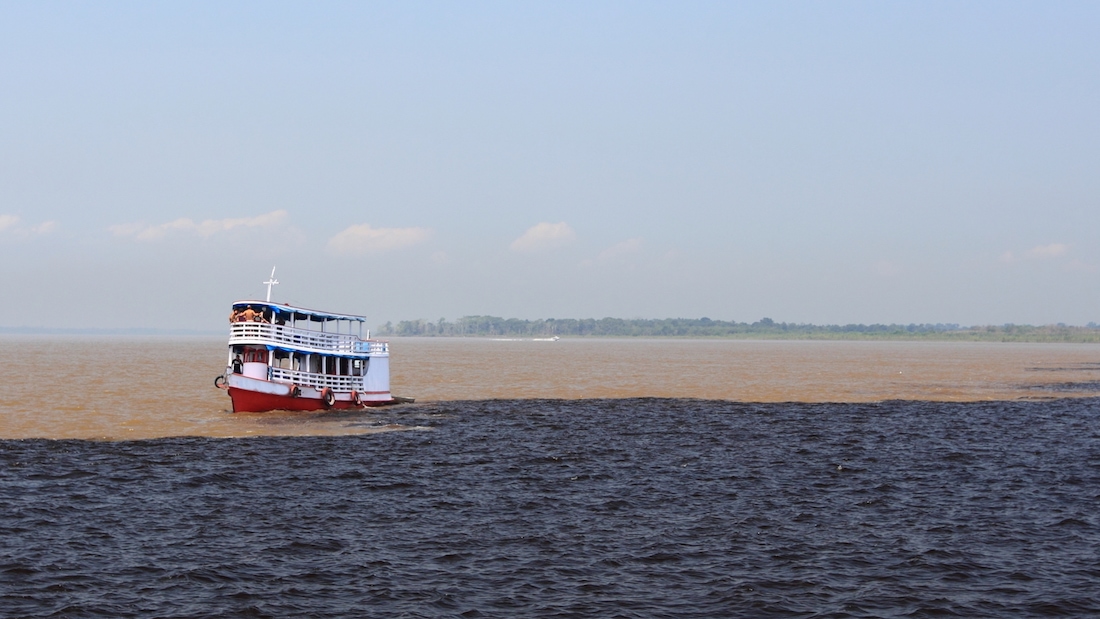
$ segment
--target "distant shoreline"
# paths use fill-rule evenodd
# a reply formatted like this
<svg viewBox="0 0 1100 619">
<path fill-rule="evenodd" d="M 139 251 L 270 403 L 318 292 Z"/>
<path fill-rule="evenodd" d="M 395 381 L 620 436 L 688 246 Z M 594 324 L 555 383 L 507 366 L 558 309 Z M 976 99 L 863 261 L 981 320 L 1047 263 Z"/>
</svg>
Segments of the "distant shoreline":
<svg viewBox="0 0 1100 619">
<path fill-rule="evenodd" d="M 506 319 L 488 316 L 467 316 L 453 322 L 416 320 L 385 324 L 373 332 L 378 337 L 412 337 L 543 338 L 556 336 L 563 338 L 664 338 L 687 339 L 927 341 L 1070 343 L 1100 343 L 1100 326 L 1091 323 L 1087 326 L 1048 325 L 1040 326 L 1007 324 L 998 326 L 962 326 L 955 324 L 874 324 L 824 325 L 779 323 L 766 318 L 754 323 L 700 319 L 545 319 L 534 320 Z"/>
</svg>

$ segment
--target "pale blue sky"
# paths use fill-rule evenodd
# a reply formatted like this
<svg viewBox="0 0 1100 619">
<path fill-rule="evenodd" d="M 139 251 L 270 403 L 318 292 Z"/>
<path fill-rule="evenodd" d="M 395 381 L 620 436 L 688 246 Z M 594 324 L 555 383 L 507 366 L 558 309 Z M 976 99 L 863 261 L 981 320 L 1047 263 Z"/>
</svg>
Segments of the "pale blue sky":
<svg viewBox="0 0 1100 619">
<path fill-rule="evenodd" d="M 513 317 L 698 317 L 826 323 L 872 322 L 1039 323 L 1100 321 L 1100 6 L 1093 3 L 930 2 L 758 3 L 109 3 L 2 2 L 0 17 L 0 326 L 37 326 L 63 320 L 71 326 L 220 328 L 231 300 L 260 294 L 271 265 L 278 265 L 278 301 L 368 315 L 370 322 L 483 314 Z"/>
</svg>

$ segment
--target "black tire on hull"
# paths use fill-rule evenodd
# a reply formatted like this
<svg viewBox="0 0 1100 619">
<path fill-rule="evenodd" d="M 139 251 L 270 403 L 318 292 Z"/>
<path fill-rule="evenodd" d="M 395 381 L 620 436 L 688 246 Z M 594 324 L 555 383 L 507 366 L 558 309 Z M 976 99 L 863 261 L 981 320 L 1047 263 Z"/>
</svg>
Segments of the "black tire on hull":
<svg viewBox="0 0 1100 619">
<path fill-rule="evenodd" d="M 323 404 L 326 409 L 331 409 L 335 404 L 336 400 L 335 395 L 332 389 L 326 387 L 322 392 L 321 396 Z"/>
</svg>

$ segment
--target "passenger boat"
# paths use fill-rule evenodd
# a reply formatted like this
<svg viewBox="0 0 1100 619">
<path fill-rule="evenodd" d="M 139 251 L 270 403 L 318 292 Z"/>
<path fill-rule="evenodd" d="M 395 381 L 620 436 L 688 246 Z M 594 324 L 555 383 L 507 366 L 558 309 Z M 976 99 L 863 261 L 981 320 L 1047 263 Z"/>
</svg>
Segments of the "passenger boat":
<svg viewBox="0 0 1100 619">
<path fill-rule="evenodd" d="M 242 300 L 232 303 L 227 370 L 215 379 L 215 386 L 228 391 L 234 412 L 261 412 L 273 410 L 306 411 L 380 406 L 409 400 L 395 399 L 389 390 L 389 343 L 370 339 L 363 316 L 317 311 L 271 302 L 271 286 L 278 283 L 273 272 L 267 283 L 267 301 Z"/>
</svg>

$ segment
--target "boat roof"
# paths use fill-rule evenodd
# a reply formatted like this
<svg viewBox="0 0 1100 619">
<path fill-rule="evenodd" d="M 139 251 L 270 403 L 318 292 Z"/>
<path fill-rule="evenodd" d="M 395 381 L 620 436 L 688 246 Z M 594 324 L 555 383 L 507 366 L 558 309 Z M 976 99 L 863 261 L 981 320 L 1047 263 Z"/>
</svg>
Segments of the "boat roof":
<svg viewBox="0 0 1100 619">
<path fill-rule="evenodd" d="M 334 313 L 295 307 L 290 305 L 274 303 L 266 301 L 240 300 L 233 303 L 232 308 L 238 309 L 250 306 L 254 308 L 261 307 L 269 308 L 278 313 L 294 314 L 295 319 L 306 319 L 319 321 L 338 320 L 345 320 L 361 322 L 367 321 L 364 316 Z"/>
</svg>

